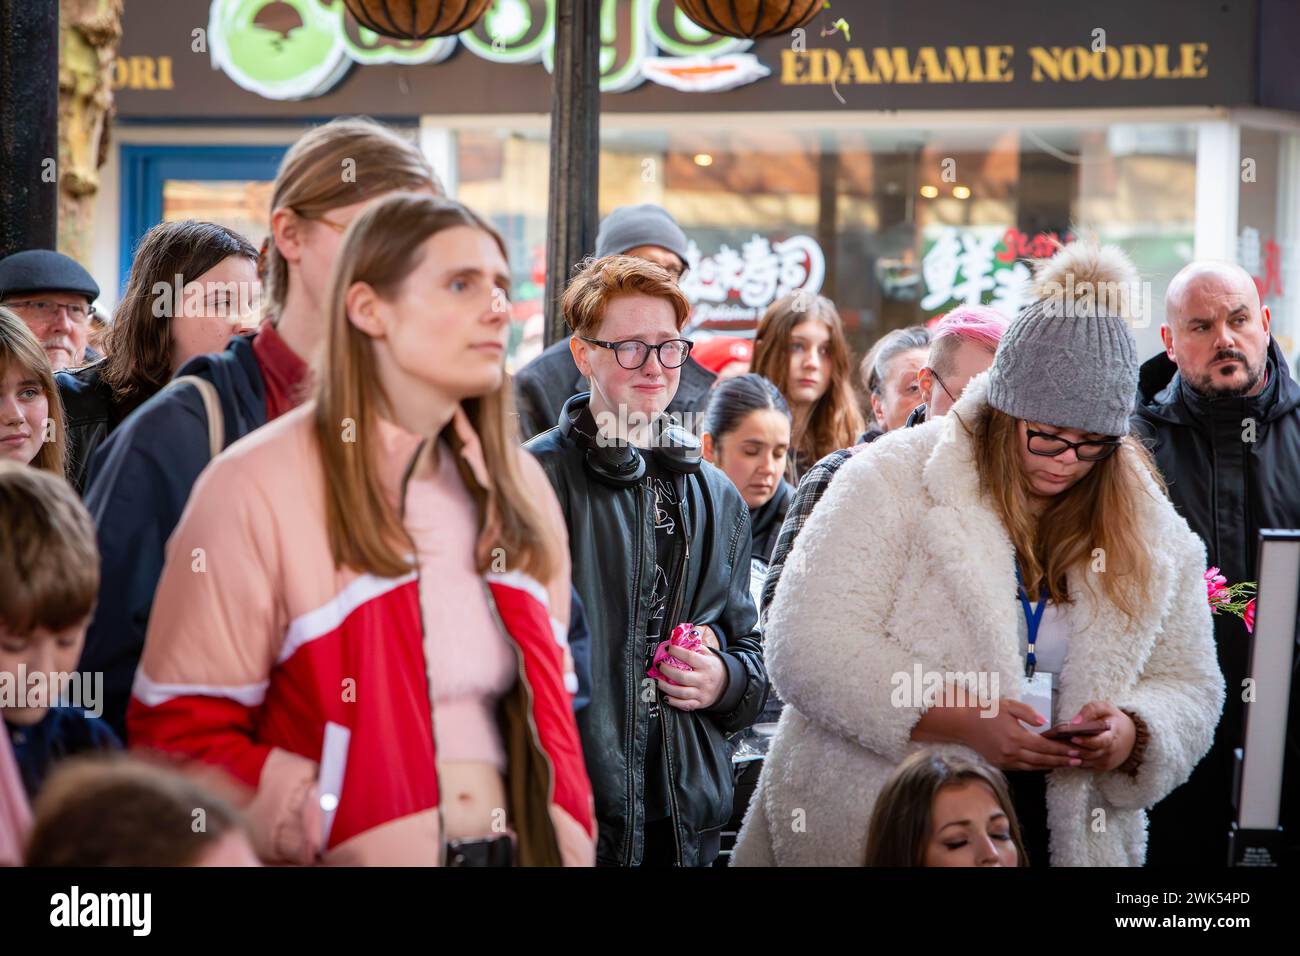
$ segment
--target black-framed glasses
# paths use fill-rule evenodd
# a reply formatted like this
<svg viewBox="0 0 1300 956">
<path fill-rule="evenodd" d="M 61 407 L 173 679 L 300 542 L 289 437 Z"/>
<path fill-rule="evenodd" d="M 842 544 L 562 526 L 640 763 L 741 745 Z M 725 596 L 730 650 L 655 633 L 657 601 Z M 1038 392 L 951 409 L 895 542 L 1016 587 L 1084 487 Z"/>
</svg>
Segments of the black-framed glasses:
<svg viewBox="0 0 1300 956">
<path fill-rule="evenodd" d="M 1082 461 L 1100 461 L 1110 456 L 1122 443 L 1120 438 L 1079 442 L 1072 442 L 1060 436 L 1037 431 L 1027 427 L 1027 445 L 1030 452 L 1036 455 L 1047 457 L 1056 457 L 1070 449 L 1074 450 L 1078 459 Z"/>
<path fill-rule="evenodd" d="M 672 339 L 655 345 L 639 340 L 624 340 L 617 342 L 602 341 L 580 336 L 578 337 L 586 343 L 613 351 L 620 367 L 629 370 L 640 369 L 646 362 L 651 351 L 656 353 L 659 364 L 666 369 L 673 369 L 682 366 L 687 359 L 694 343 L 685 339 Z"/>
</svg>

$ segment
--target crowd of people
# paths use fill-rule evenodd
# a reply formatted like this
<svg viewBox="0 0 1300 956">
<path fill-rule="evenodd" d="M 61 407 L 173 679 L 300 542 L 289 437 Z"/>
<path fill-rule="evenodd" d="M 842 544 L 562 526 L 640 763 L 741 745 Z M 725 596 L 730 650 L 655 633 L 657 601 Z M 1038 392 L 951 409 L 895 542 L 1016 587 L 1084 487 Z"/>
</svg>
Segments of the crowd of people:
<svg viewBox="0 0 1300 956">
<path fill-rule="evenodd" d="M 1232 808 L 1232 749 L 1241 745 L 1250 622 L 1214 611 L 1206 580 L 1254 581 L 1258 529 L 1300 527 L 1300 396 L 1252 279 L 1235 265 L 1193 261 L 1169 282 L 1162 354 L 1141 363 L 1130 328 L 1137 271 L 1118 248 L 1077 241 L 1037 265 L 1034 301 L 1013 318 L 966 304 L 928 324 L 886 332 L 856 364 L 835 302 L 800 289 L 771 303 L 750 337 L 691 338 L 685 232 L 657 205 L 623 206 L 602 220 L 593 256 L 576 266 L 558 305 L 572 334 L 508 376 L 510 270 L 505 241 L 486 219 L 448 197 L 419 149 L 380 124 L 349 118 L 311 129 L 286 154 L 273 187 L 263 247 L 213 222 L 162 222 L 142 239 L 114 319 L 96 331 L 97 284 L 76 261 L 44 249 L 0 259 L 0 733 L 0 862 L 51 865 L 397 864 L 467 866 L 902 866 L 1224 864 Z"/>
</svg>

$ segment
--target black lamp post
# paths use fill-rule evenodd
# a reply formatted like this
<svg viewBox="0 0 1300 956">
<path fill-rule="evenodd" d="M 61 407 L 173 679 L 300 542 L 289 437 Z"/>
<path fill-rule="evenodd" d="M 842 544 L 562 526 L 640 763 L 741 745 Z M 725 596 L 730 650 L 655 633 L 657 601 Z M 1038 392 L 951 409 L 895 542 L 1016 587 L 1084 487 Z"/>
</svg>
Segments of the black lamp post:
<svg viewBox="0 0 1300 956">
<path fill-rule="evenodd" d="M 544 297 L 545 319 L 544 344 L 548 346 L 569 334 L 558 304 L 573 265 L 594 250 L 598 214 L 599 174 L 599 0 L 558 0 L 556 7 L 554 66 L 551 113 L 546 282 Z"/>
<path fill-rule="evenodd" d="M 0 258 L 28 248 L 56 248 L 58 204 L 58 128 L 59 0 L 0 0 Z"/>
</svg>

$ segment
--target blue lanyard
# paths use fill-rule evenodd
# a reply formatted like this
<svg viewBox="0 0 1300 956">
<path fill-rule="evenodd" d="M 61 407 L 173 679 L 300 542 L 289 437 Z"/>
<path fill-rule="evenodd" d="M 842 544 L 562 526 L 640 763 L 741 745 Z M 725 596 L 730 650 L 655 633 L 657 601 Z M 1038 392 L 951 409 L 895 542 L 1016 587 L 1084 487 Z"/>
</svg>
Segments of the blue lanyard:
<svg viewBox="0 0 1300 956">
<path fill-rule="evenodd" d="M 1018 596 L 1025 616 L 1027 628 L 1027 647 L 1025 672 L 1028 679 L 1033 680 L 1036 664 L 1036 658 L 1035 649 L 1038 630 L 1046 604 L 1046 596 L 1041 594 L 1036 609 L 1031 607 L 1024 584 L 1021 569 L 1017 558 L 1015 568 L 1018 587 Z"/>
</svg>

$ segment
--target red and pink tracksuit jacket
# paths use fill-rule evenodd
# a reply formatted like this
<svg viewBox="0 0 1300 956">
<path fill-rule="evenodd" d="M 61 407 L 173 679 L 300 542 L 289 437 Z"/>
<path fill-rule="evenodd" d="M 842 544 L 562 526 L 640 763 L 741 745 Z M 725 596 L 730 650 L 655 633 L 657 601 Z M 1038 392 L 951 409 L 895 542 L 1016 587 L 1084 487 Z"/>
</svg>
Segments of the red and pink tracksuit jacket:
<svg viewBox="0 0 1300 956">
<path fill-rule="evenodd" d="M 128 714 L 129 742 L 221 767 L 251 791 L 246 811 L 256 850 L 267 861 L 437 865 L 441 857 L 440 800 L 417 571 L 393 579 L 334 567 L 325 524 L 324 476 L 312 426 L 315 404 L 309 402 L 232 445 L 206 468 L 170 541 Z M 519 463 L 531 495 L 546 511 L 565 563 L 544 583 L 517 571 L 484 575 L 484 587 L 518 658 L 519 680 L 502 702 L 502 734 L 507 753 L 508 824 L 516 833 L 521 864 L 588 865 L 594 861 L 595 825 L 591 792 L 572 709 L 573 670 L 566 643 L 570 592 L 563 516 L 540 466 L 521 450 Z M 420 438 L 380 421 L 381 480 L 395 504 L 403 495 L 403 476 L 418 450 Z M 336 809 L 322 808 L 319 764 L 328 724 L 337 724 L 347 742 Z M 491 483 L 473 427 L 459 408 L 452 423 L 464 458 L 490 503 Z"/>
</svg>

